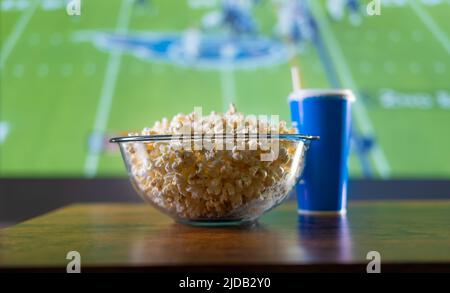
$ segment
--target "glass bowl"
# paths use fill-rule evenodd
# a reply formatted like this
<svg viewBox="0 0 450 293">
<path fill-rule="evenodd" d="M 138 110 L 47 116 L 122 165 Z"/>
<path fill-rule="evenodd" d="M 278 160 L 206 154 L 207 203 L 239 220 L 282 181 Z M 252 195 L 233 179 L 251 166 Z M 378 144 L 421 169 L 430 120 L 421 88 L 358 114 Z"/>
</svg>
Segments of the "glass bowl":
<svg viewBox="0 0 450 293">
<path fill-rule="evenodd" d="M 205 135 L 193 135 L 181 137 L 166 135 L 132 136 L 111 138 L 110 142 L 119 144 L 122 156 L 132 184 L 139 195 L 157 209 L 171 217 L 176 221 L 185 224 L 211 226 L 231 225 L 248 223 L 253 221 L 285 200 L 297 182 L 303 170 L 306 152 L 310 142 L 318 137 L 297 134 L 253 135 L 215 135 L 207 139 Z"/>
</svg>

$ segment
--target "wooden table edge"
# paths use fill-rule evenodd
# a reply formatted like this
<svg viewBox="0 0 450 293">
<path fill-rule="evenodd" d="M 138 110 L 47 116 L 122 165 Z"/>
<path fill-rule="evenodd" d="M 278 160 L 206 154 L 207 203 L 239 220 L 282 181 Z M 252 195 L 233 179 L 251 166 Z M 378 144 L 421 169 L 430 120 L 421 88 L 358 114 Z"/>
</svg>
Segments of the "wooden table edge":
<svg viewBox="0 0 450 293">
<path fill-rule="evenodd" d="M 225 265 L 193 265 L 161 266 L 86 266 L 82 268 L 82 272 L 89 273 L 103 273 L 116 272 L 123 273 L 127 272 L 144 273 L 224 273 L 232 275 L 238 273 L 245 273 L 249 274 L 254 273 L 366 273 L 366 263 L 350 263 L 346 264 L 314 264 L 292 265 L 274 265 L 270 264 L 266 265 L 261 264 L 253 265 L 235 265 L 231 264 Z M 426 262 L 422 263 L 383 263 L 381 269 L 381 273 L 450 273 L 450 263 Z M 48 273 L 66 273 L 66 267 L 0 267 L 0 273 L 31 273 L 35 272 Z"/>
</svg>

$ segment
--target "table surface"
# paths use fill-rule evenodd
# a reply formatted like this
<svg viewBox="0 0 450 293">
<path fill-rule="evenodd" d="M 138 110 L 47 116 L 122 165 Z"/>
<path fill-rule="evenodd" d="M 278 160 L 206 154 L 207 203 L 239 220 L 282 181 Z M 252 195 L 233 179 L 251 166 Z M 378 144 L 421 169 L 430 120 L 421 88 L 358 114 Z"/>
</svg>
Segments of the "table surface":
<svg viewBox="0 0 450 293">
<path fill-rule="evenodd" d="M 178 224 L 146 204 L 104 204 L 72 205 L 8 228 L 0 230 L 0 269 L 65 269 L 68 262 L 65 255 L 72 250 L 80 252 L 82 269 L 102 270 L 138 270 L 203 269 L 208 270 L 212 268 L 260 270 L 295 271 L 321 270 L 328 268 L 351 268 L 365 271 L 367 252 L 379 251 L 383 268 L 399 266 L 406 270 L 411 269 L 437 268 L 450 271 L 450 201 L 439 201 L 363 201 L 350 203 L 349 212 L 346 217 L 329 217 L 297 216 L 294 202 L 287 202 L 261 218 L 259 222 L 249 226 L 212 228 L 194 227 Z"/>
</svg>

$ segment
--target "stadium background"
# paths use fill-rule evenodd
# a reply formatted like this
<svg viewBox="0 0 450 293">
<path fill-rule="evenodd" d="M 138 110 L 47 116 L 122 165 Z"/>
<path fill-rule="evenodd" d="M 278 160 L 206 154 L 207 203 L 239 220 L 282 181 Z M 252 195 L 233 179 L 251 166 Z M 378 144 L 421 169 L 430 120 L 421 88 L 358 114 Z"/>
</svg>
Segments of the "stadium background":
<svg viewBox="0 0 450 293">
<path fill-rule="evenodd" d="M 65 11 L 67 0 L 1 0 L 1 56 L 0 63 L 1 85 L 0 116 L 0 177 L 60 177 L 123 176 L 124 170 L 120 155 L 105 143 L 109 136 L 152 125 L 155 120 L 182 112 L 190 112 L 196 106 L 203 106 L 204 112 L 223 110 L 228 102 L 234 102 L 239 110 L 245 113 L 266 114 L 280 114 L 283 119 L 289 120 L 289 110 L 286 98 L 290 90 L 290 61 L 267 66 L 221 70 L 186 66 L 139 57 L 126 51 L 101 49 L 90 37 L 96 33 L 119 33 L 124 35 L 150 32 L 173 33 L 200 26 L 201 19 L 209 12 L 220 9 L 220 2 L 211 0 L 170 0 L 148 1 L 118 0 L 82 0 L 82 16 L 68 16 Z M 310 88 L 349 87 L 357 92 L 358 100 L 355 110 L 355 135 L 350 162 L 351 175 L 355 177 L 396 178 L 450 178 L 450 40 L 450 23 L 447 18 L 450 13 L 450 1 L 428 1 L 422 0 L 402 1 L 384 0 L 380 17 L 364 15 L 366 1 L 361 1 L 362 22 L 359 26 L 352 25 L 347 17 L 338 22 L 330 18 L 324 0 L 307 1 L 308 8 L 318 27 L 317 36 L 303 43 L 294 61 L 300 65 L 304 86 Z M 273 38 L 277 17 L 272 1 L 260 1 L 252 10 L 258 29 L 257 35 Z"/>
</svg>

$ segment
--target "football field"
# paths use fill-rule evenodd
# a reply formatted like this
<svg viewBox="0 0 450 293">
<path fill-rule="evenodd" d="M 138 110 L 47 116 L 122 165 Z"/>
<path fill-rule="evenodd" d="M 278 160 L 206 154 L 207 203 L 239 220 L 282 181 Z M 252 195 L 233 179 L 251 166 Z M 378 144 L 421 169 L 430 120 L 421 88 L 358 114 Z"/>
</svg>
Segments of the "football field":
<svg viewBox="0 0 450 293">
<path fill-rule="evenodd" d="M 288 96 L 290 89 L 290 67 L 293 61 L 300 65 L 304 86 L 308 88 L 346 87 L 356 91 L 358 100 L 354 106 L 354 141 L 350 163 L 352 176 L 372 176 L 378 178 L 407 177 L 450 178 L 450 5 L 450 1 L 384 1 L 379 17 L 363 15 L 361 25 L 352 25 L 346 18 L 338 22 L 329 17 L 324 0 L 308 0 L 308 8 L 318 27 L 318 36 L 307 42 L 291 56 L 236 68 L 180 64 L 159 58 L 135 48 L 134 44 L 144 38 L 176 35 L 192 27 L 198 27 L 203 15 L 220 8 L 220 0 L 162 0 L 146 1 L 124 0 L 81 0 L 81 16 L 67 16 L 65 0 L 0 0 L 1 18 L 1 51 L 0 64 L 1 86 L 0 109 L 0 177 L 49 176 L 120 176 L 125 174 L 120 154 L 106 143 L 108 137 L 130 131 L 138 131 L 162 118 L 193 111 L 195 106 L 203 106 L 203 112 L 223 111 L 231 101 L 245 114 L 277 114 L 289 121 Z M 274 4 L 270 1 L 261 1 L 253 9 L 259 35 L 271 40 L 276 19 Z M 116 36 L 136 36 L 125 46 L 113 47 Z"/>
</svg>

